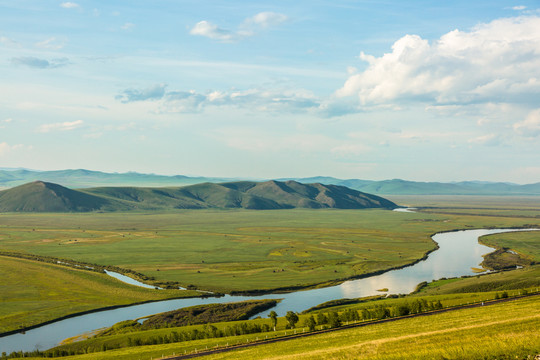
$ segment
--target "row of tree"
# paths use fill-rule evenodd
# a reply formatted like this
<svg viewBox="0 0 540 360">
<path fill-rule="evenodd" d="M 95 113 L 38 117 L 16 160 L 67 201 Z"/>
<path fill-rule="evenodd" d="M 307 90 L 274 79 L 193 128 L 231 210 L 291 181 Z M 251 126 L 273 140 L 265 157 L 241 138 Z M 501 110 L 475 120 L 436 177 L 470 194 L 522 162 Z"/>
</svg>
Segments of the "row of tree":
<svg viewBox="0 0 540 360">
<path fill-rule="evenodd" d="M 211 324 L 206 324 L 201 328 L 182 331 L 174 331 L 166 335 L 157 335 L 145 337 L 135 335 L 127 338 L 127 343 L 108 344 L 104 343 L 75 350 L 58 348 L 42 352 L 36 351 L 29 353 L 15 352 L 9 355 L 3 354 L 2 358 L 34 356 L 39 357 L 57 357 L 110 350 L 114 348 L 173 343 L 203 339 L 226 337 L 275 331 L 279 317 L 275 311 L 271 311 L 268 316 L 272 324 L 260 324 L 256 322 L 239 322 L 233 325 L 229 325 L 221 329 Z M 347 309 L 339 313 L 337 311 L 319 312 L 315 315 L 311 315 L 303 319 L 303 326 L 314 332 L 317 326 L 324 328 L 338 328 L 344 323 L 365 320 L 374 320 L 419 313 L 443 308 L 440 301 L 429 302 L 424 299 L 416 299 L 412 301 L 392 306 L 379 305 L 371 308 L 365 308 L 361 310 Z M 299 321 L 299 315 L 292 311 L 288 311 L 285 316 L 287 329 L 294 329 Z"/>
</svg>

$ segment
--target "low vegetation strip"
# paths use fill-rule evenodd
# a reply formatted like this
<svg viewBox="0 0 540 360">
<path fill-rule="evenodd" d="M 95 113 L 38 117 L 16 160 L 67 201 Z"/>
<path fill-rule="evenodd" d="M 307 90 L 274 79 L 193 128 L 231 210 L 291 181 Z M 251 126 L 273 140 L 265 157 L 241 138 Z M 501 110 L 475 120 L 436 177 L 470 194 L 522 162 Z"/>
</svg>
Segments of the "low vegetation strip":
<svg viewBox="0 0 540 360">
<path fill-rule="evenodd" d="M 210 304 L 188 307 L 151 316 L 146 319 L 141 323 L 137 321 L 126 321 L 119 323 L 101 333 L 97 336 L 105 336 L 123 333 L 163 328 L 174 327 L 232 321 L 246 320 L 256 314 L 275 306 L 279 300 L 254 300 L 241 302 L 218 304 Z"/>
<path fill-rule="evenodd" d="M 531 294 L 523 295 L 513 298 L 508 298 L 495 300 L 451 308 L 441 309 L 431 311 L 417 314 L 413 314 L 394 318 L 390 318 L 367 322 L 350 324 L 339 327 L 316 331 L 299 333 L 268 340 L 260 340 L 244 344 L 234 345 L 233 346 L 198 352 L 190 354 L 163 358 L 169 360 L 176 360 L 187 359 L 217 354 L 233 351 L 264 345 L 300 339 L 313 336 L 351 329 L 383 324 L 414 318 L 437 315 L 453 311 L 476 308 L 486 306 L 494 305 L 517 300 L 529 297 L 538 297 L 540 294 Z M 524 320 L 536 320 L 540 319 L 540 314 L 534 314 L 522 319 Z M 490 325 L 495 325 L 516 321 L 512 319 L 491 322 Z M 456 329 L 447 329 L 431 332 L 430 334 L 450 332 Z M 402 339 L 414 337 L 414 335 L 401 336 Z M 477 325 L 462 328 L 464 329 L 483 326 Z M 393 341 L 399 339 L 394 338 Z"/>
</svg>

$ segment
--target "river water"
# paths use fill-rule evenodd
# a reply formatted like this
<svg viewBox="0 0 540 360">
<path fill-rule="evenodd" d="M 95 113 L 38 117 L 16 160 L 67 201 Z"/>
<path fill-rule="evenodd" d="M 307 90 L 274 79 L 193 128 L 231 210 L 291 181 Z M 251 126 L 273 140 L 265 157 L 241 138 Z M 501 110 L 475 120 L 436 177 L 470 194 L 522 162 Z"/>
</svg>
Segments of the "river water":
<svg viewBox="0 0 540 360">
<path fill-rule="evenodd" d="M 514 229 L 480 229 L 435 234 L 432 239 L 439 244 L 439 249 L 431 253 L 427 259 L 405 268 L 389 271 L 383 274 L 356 280 L 347 281 L 339 285 L 318 289 L 300 291 L 284 294 L 271 294 L 259 296 L 226 296 L 218 298 L 199 298 L 168 300 L 91 313 L 59 321 L 28 331 L 24 334 L 16 334 L 0 338 L 0 352 L 24 351 L 43 350 L 53 347 L 66 338 L 97 329 L 110 326 L 120 321 L 139 318 L 158 313 L 200 304 L 219 303 L 256 299 L 283 299 L 277 306 L 260 314 L 264 318 L 272 309 L 282 316 L 289 310 L 299 312 L 327 301 L 344 298 L 354 298 L 380 294 L 384 294 L 376 290 L 388 288 L 388 294 L 403 294 L 412 292 L 418 283 L 446 277 L 455 277 L 474 274 L 472 267 L 479 267 L 484 255 L 492 251 L 492 248 L 479 244 L 477 240 L 480 236 L 504 232 L 521 231 Z"/>
</svg>

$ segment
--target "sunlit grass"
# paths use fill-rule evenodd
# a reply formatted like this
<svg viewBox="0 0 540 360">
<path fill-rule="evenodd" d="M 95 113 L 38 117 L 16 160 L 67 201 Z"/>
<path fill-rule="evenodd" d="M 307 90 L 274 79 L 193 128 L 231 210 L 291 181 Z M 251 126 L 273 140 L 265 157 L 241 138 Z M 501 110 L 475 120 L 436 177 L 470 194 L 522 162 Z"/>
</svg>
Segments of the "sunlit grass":
<svg viewBox="0 0 540 360">
<path fill-rule="evenodd" d="M 430 237 L 435 232 L 473 227 L 493 227 L 522 226 L 530 223 L 530 219 L 400 213 L 380 210 L 316 210 L 296 209 L 275 211 L 215 210 L 195 210 L 166 213 L 86 214 L 1 214 L 0 219 L 0 249 L 59 257 L 104 265 L 114 265 L 134 270 L 162 281 L 178 281 L 184 286 L 192 284 L 204 289 L 220 291 L 274 289 L 327 283 L 381 270 L 410 264 L 436 247 Z"/>
<path fill-rule="evenodd" d="M 132 286 L 119 282 L 104 274 L 22 259 L 0 256 L 0 275 L 2 292 L 0 290 L 0 333 L 31 326 L 58 318 L 63 316 L 104 307 L 128 304 L 163 299 L 197 295 L 196 291 L 182 291 L 174 290 L 160 291 Z"/>
</svg>

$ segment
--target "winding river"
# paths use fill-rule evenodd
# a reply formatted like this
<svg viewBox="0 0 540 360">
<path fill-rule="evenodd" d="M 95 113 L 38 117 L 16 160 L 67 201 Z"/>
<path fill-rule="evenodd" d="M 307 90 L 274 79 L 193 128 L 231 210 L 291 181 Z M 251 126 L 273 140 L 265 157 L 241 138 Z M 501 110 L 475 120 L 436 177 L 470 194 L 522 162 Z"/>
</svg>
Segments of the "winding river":
<svg viewBox="0 0 540 360">
<path fill-rule="evenodd" d="M 97 329 L 110 326 L 119 321 L 138 318 L 193 305 L 239 301 L 253 299 L 284 299 L 273 309 L 281 316 L 290 310 L 299 312 L 327 301 L 344 298 L 353 298 L 381 294 L 378 289 L 389 288 L 388 293 L 392 294 L 411 293 L 418 283 L 444 277 L 455 277 L 475 274 L 471 268 L 479 266 L 483 255 L 493 251 L 492 248 L 479 244 L 477 240 L 480 236 L 513 231 L 523 231 L 514 229 L 481 229 L 441 233 L 436 234 L 431 238 L 439 244 L 439 249 L 431 253 L 426 259 L 408 267 L 361 279 L 348 281 L 336 286 L 295 292 L 284 294 L 272 294 L 257 296 L 226 296 L 218 298 L 199 298 L 168 300 L 91 313 L 59 321 L 28 331 L 24 334 L 15 334 L 0 338 L 0 352 L 24 351 L 43 350 L 53 347 L 66 338 Z M 259 315 L 266 317 L 269 310 Z"/>
</svg>

